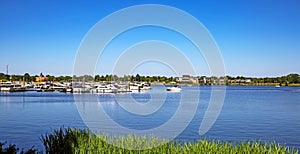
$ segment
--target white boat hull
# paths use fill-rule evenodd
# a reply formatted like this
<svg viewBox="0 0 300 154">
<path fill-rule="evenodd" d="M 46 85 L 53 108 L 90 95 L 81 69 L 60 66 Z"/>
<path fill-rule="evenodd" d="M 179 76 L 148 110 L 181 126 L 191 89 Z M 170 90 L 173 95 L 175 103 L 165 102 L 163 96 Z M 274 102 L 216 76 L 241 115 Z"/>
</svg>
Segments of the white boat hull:
<svg viewBox="0 0 300 154">
<path fill-rule="evenodd" d="M 175 87 L 170 87 L 172 88 L 168 88 L 165 90 L 172 92 L 180 92 L 181 90 L 181 88 Z"/>
</svg>

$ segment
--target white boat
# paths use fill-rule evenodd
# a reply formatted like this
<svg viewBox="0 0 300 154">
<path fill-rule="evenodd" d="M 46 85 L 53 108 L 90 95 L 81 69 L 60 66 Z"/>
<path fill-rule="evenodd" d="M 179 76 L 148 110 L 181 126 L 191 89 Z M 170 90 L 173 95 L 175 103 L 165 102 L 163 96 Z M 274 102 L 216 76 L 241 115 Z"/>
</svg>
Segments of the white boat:
<svg viewBox="0 0 300 154">
<path fill-rule="evenodd" d="M 103 85 L 97 85 L 99 86 L 95 86 L 97 87 L 91 90 L 95 93 L 105 93 L 105 91 L 107 88 L 107 86 Z"/>
<path fill-rule="evenodd" d="M 181 88 L 177 87 L 170 87 L 166 89 L 167 91 L 176 92 L 180 92 L 181 90 Z"/>
<path fill-rule="evenodd" d="M 130 88 L 128 89 L 133 90 L 140 90 L 140 87 L 135 85 L 133 85 L 128 87 Z"/>
<path fill-rule="evenodd" d="M 43 89 L 43 88 L 45 84 L 35 84 L 33 88 L 35 89 L 33 90 L 40 91 Z"/>
<path fill-rule="evenodd" d="M 17 92 L 20 91 L 26 91 L 26 87 L 20 84 L 13 84 L 12 87 L 13 91 Z"/>
<path fill-rule="evenodd" d="M 274 86 L 277 88 L 278 88 L 281 86 L 279 85 Z"/>
<path fill-rule="evenodd" d="M 0 91 L 1 90 L 3 92 L 9 92 L 13 91 L 13 86 L 11 82 L 7 82 L 5 83 L 1 83 Z"/>
<path fill-rule="evenodd" d="M 72 90 L 73 93 L 80 93 L 78 94 L 83 93 L 87 93 L 91 92 L 87 89 L 82 87 L 73 87 Z"/>
<path fill-rule="evenodd" d="M 94 93 L 117 93 L 118 91 L 118 87 L 117 89 L 114 85 L 108 84 L 110 85 L 99 85 L 95 87 L 97 88 L 93 88 L 92 91 Z"/>
<path fill-rule="evenodd" d="M 9 92 L 13 91 L 13 90 L 12 86 L 2 86 L 0 89 L 2 92 Z"/>
<path fill-rule="evenodd" d="M 26 87 L 20 84 L 13 84 L 9 82 L 9 83 L 2 84 L 0 90 L 0 91 L 5 92 L 12 92 L 25 91 L 26 89 Z"/>
<path fill-rule="evenodd" d="M 132 91 L 137 91 L 141 90 L 142 87 L 143 86 L 138 83 L 130 83 L 129 85 L 129 89 Z"/>
<path fill-rule="evenodd" d="M 107 84 L 107 89 L 105 89 L 105 93 L 117 93 L 118 91 L 118 89 L 113 85 L 109 84 L 108 86 Z"/>
<path fill-rule="evenodd" d="M 150 83 L 143 83 L 142 86 L 142 90 L 150 90 L 151 88 L 151 87 Z"/>
<path fill-rule="evenodd" d="M 137 91 L 150 90 L 151 88 L 150 84 L 148 83 L 133 83 L 135 84 L 130 84 L 129 89 L 132 91 Z"/>
<path fill-rule="evenodd" d="M 68 87 L 67 89 L 66 87 L 66 92 L 69 93 L 70 93 L 74 90 L 70 87 Z"/>
</svg>

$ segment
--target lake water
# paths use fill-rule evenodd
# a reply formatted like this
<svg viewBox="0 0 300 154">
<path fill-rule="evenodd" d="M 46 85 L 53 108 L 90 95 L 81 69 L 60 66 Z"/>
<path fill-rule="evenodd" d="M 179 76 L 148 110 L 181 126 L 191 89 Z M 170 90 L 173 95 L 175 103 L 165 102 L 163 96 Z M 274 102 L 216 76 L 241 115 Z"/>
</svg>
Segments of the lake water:
<svg viewBox="0 0 300 154">
<path fill-rule="evenodd" d="M 274 141 L 280 144 L 300 149 L 300 87 L 251 87 L 233 86 L 227 87 L 225 101 L 221 113 L 211 129 L 204 136 L 199 136 L 198 132 L 202 119 L 207 108 L 211 92 L 211 87 L 200 87 L 200 99 L 196 113 L 194 117 L 187 128 L 175 139 L 181 141 L 193 141 L 199 138 L 216 139 L 224 141 L 251 141 L 255 140 L 266 141 Z M 87 128 L 80 115 L 77 109 L 73 94 L 57 93 L 19 92 L 21 93 L 0 93 L 0 141 L 8 141 L 8 144 L 13 143 L 22 148 L 30 148 L 34 144 L 36 148 L 43 149 L 43 146 L 40 140 L 41 135 L 63 126 L 66 127 Z M 100 104 L 110 118 L 120 125 L 130 129 L 142 130 L 154 128 L 163 124 L 174 115 L 179 105 L 181 93 L 177 93 L 167 92 L 166 99 L 158 111 L 147 116 L 141 116 L 134 114 L 130 114 L 125 110 L 116 102 L 118 98 L 122 98 L 128 95 L 140 103 L 145 103 L 152 98 L 149 92 L 142 93 L 122 94 L 98 94 L 92 96 L 97 98 Z M 199 87 L 182 87 L 182 91 L 189 93 L 189 91 L 197 90 Z M 188 102 L 182 102 L 183 107 L 188 108 L 191 104 Z M 90 93 L 89 94 L 76 95 L 76 97 L 89 97 Z M 180 125 L 173 125 L 171 129 L 176 129 Z M 87 101 L 86 106 L 88 107 L 91 102 Z M 157 88 L 154 86 L 152 92 Z M 194 95 L 191 92 L 191 99 Z"/>
</svg>

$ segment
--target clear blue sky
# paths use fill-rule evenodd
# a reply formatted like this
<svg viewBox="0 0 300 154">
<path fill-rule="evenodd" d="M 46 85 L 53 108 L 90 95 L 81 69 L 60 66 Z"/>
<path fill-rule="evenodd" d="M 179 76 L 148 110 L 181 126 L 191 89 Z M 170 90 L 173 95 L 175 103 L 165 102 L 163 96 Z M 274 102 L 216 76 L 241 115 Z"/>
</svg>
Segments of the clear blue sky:
<svg viewBox="0 0 300 154">
<path fill-rule="evenodd" d="M 77 50 L 81 41 L 92 26 L 104 17 L 120 9 L 134 5 L 143 4 L 162 4 L 176 7 L 187 12 L 195 17 L 206 26 L 213 36 L 217 43 L 222 53 L 226 68 L 227 75 L 235 76 L 239 75 L 248 76 L 279 76 L 291 73 L 300 73 L 300 1 L 294 0 L 262 0 L 243 1 L 239 0 L 219 1 L 210 1 L 200 2 L 197 0 L 192 1 L 166 0 L 131 0 L 113 1 L 109 0 L 95 1 L 66 1 L 56 0 L 48 1 L 30 0 L 26 1 L 20 0 L 0 0 L 0 72 L 5 72 L 5 65 L 9 63 L 9 72 L 12 74 L 23 74 L 28 71 L 31 74 L 39 74 L 41 71 L 43 74 L 64 75 L 72 75 L 73 65 Z M 105 63 L 99 67 L 100 74 L 106 73 L 102 66 L 109 65 L 109 59 L 101 61 L 101 58 L 99 63 Z M 136 69 L 136 72 L 143 71 L 142 67 Z M 149 65 L 148 68 L 152 66 L 155 71 L 155 64 Z M 139 36 L 138 29 L 134 34 Z M 144 75 L 147 72 L 139 72 Z M 153 75 L 159 75 L 153 72 Z"/>
</svg>

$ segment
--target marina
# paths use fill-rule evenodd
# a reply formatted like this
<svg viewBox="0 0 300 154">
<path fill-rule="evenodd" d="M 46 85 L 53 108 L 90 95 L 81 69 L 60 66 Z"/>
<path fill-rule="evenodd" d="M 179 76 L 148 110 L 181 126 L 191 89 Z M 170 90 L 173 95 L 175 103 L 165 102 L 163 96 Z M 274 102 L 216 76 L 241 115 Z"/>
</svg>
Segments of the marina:
<svg viewBox="0 0 300 154">
<path fill-rule="evenodd" d="M 22 92 L 27 91 L 48 92 L 57 92 L 78 93 L 119 93 L 138 92 L 148 90 L 152 89 L 151 88 L 151 84 L 146 82 L 64 82 L 60 83 L 46 82 L 28 83 L 22 82 L 0 82 L 0 91 L 3 92 Z"/>
</svg>

